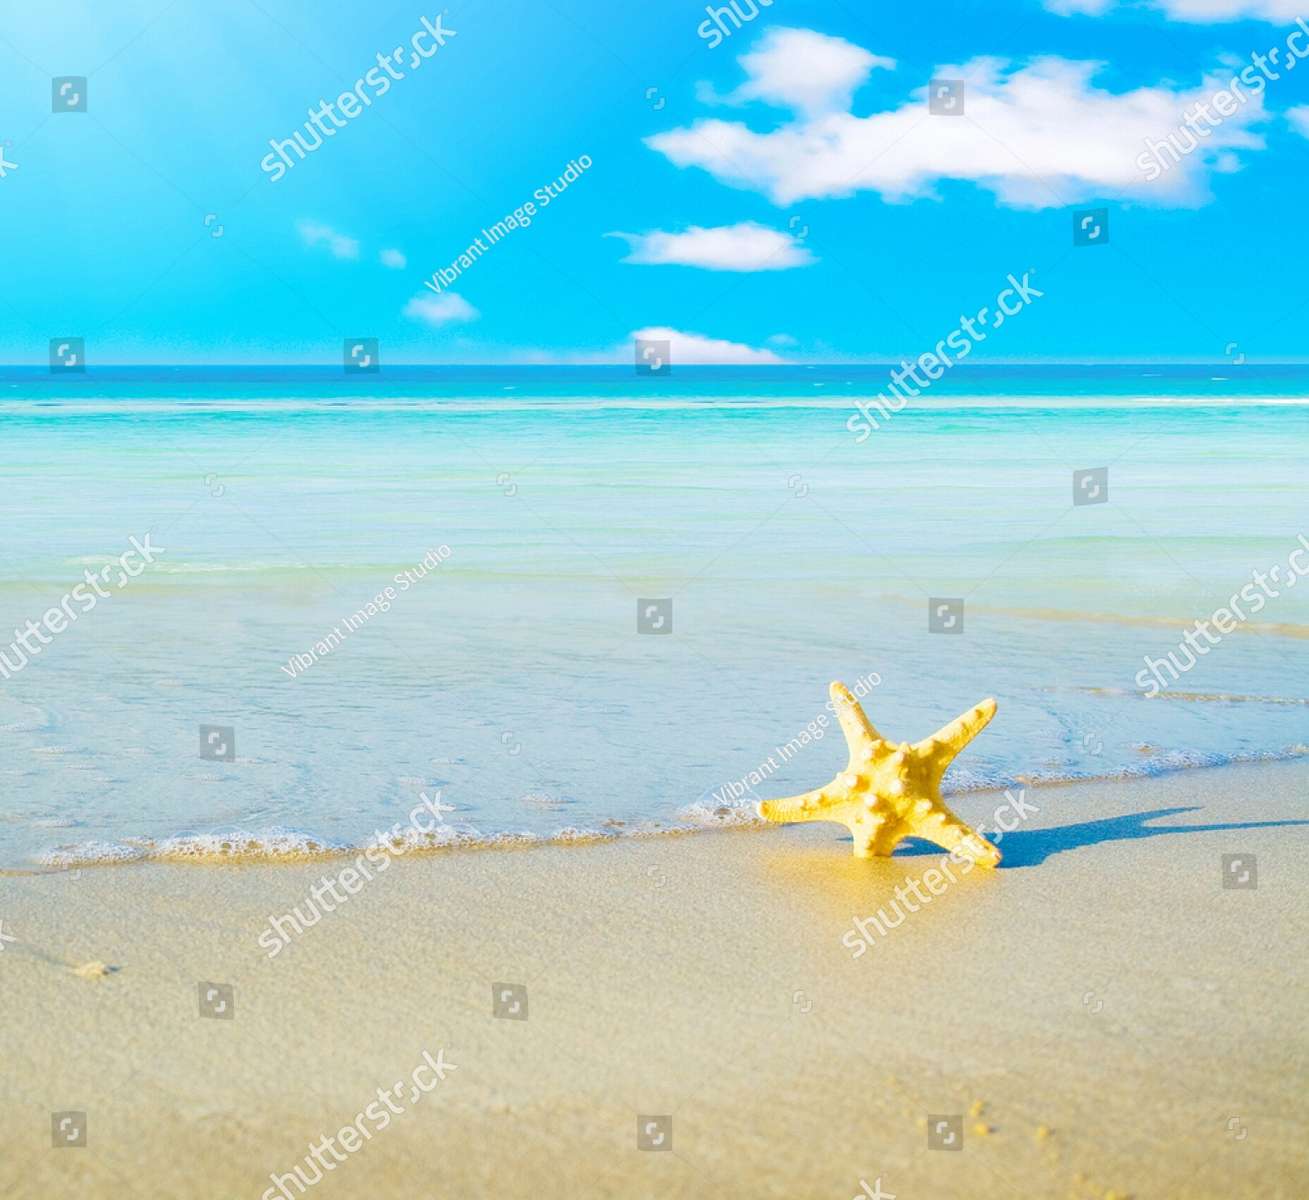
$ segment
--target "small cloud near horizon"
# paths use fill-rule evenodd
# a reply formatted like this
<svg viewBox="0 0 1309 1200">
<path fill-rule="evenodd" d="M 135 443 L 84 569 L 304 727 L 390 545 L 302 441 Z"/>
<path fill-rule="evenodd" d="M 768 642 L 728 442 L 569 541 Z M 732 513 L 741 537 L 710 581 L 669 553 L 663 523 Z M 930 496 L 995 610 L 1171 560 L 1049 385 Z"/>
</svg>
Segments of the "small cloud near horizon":
<svg viewBox="0 0 1309 1200">
<path fill-rule="evenodd" d="M 359 256 L 360 244 L 358 240 L 347 236 L 322 223 L 302 218 L 296 227 L 303 242 L 310 247 L 325 245 L 334 258 L 346 260 L 357 260 Z"/>
<path fill-rule="evenodd" d="M 633 343 L 636 339 L 670 341 L 670 352 L 673 365 L 780 365 L 786 361 L 771 350 L 752 347 L 745 344 L 665 327 L 654 326 L 633 331 L 621 348 L 628 357 L 633 355 Z"/>
<path fill-rule="evenodd" d="M 478 310 L 457 293 L 447 292 L 438 295 L 421 294 L 412 298 L 404 308 L 402 315 L 434 327 L 457 323 L 467 323 L 477 320 L 481 315 Z"/>
<path fill-rule="evenodd" d="M 683 365 L 787 365 L 788 361 L 771 350 L 663 326 L 650 326 L 631 331 L 625 340 L 607 349 L 558 352 L 543 349 L 518 351 L 512 361 L 522 365 L 635 365 L 635 340 L 669 341 L 672 366 Z"/>
</svg>

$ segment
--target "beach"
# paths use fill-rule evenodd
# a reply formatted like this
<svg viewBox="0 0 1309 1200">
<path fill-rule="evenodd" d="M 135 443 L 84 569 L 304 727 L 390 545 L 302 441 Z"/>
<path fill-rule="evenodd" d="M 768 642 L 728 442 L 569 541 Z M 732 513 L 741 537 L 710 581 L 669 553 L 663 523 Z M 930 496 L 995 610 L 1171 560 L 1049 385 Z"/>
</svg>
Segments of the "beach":
<svg viewBox="0 0 1309 1200">
<path fill-rule="evenodd" d="M 1308 1186 L 1300 1092 L 1305 1069 L 1303 924 L 1306 764 L 1287 762 L 1181 771 L 1151 778 L 1028 788 L 1025 820 L 1000 840 L 1000 869 L 972 871 L 919 904 L 856 957 L 847 934 L 942 857 L 919 842 L 884 860 L 857 861 L 840 826 L 813 824 L 618 839 L 603 843 L 404 854 L 270 956 L 259 934 L 350 860 L 212 865 L 140 863 L 0 877 L 3 1092 L 0 1192 L 7 1196 L 298 1196 L 293 1168 L 309 1173 L 311 1143 L 330 1167 L 310 1191 L 347 1196 L 862 1196 L 937 1197 L 1295 1197 Z M 1005 796 L 979 790 L 950 801 L 965 821 L 986 823 Z M 398 1081 L 401 1091 L 383 1129 L 365 1110 Z M 86 1142 L 53 1149 L 52 1113 L 74 1114 L 63 1131 Z"/>
<path fill-rule="evenodd" d="M 1271 1198 L 1304 1194 L 1303 922 L 1307 703 L 1294 670 L 1309 634 L 1302 472 L 1307 410 L 1279 398 L 1309 372 L 1249 374 L 1244 392 L 1185 372 L 978 370 L 926 404 L 907 405 L 861 446 L 844 429 L 852 397 L 869 394 L 866 367 L 679 374 L 638 394 L 627 375 L 524 370 L 384 380 L 369 394 L 307 372 L 230 371 L 217 380 L 116 377 L 7 402 L 9 529 L 5 548 L 0 845 L 0 1123 L 5 1197 L 604 1196 Z M 945 771 L 941 793 L 959 817 L 1000 842 L 999 870 L 967 865 L 920 841 L 862 861 L 841 825 L 765 826 L 756 804 L 825 785 L 846 760 L 830 682 L 843 681 L 890 743 L 916 743 L 993 697 L 999 711 Z"/>
<path fill-rule="evenodd" d="M 0 209 L 6 218 L 0 332 L 0 1200 L 646 1200 L 1300 1200 L 1309 1196 L 1305 846 L 1309 846 L 1309 369 L 1300 245 L 1309 137 L 1309 26 L 1284 0 L 1048 0 L 1020 5 L 933 5 L 497 3 L 408 12 L 346 5 L 11 4 L 0 23 Z"/>
</svg>

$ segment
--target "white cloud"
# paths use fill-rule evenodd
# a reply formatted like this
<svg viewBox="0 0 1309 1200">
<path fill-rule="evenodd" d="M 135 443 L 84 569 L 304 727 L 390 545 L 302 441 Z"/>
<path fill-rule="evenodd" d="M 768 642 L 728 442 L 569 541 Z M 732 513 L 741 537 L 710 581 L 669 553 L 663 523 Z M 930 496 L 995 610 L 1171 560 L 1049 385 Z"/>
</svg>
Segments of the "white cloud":
<svg viewBox="0 0 1309 1200">
<path fill-rule="evenodd" d="M 804 29 L 772 28 L 762 38 L 758 48 L 739 58 L 749 79 L 726 99 L 730 102 L 760 100 L 811 115 L 848 109 L 854 93 L 874 68 L 894 69 L 896 60 L 875 55 L 843 39 Z"/>
<path fill-rule="evenodd" d="M 1044 0 L 1044 6 L 1049 10 L 1060 15 L 1071 15 L 1075 14 L 1092 15 L 1100 15 L 1106 11 L 1115 4 L 1117 0 Z"/>
<path fill-rule="evenodd" d="M 1309 105 L 1300 105 L 1287 110 L 1286 116 L 1295 131 L 1305 138 L 1309 138 Z"/>
<path fill-rule="evenodd" d="M 535 365 L 624 365 L 630 367 L 634 362 L 635 340 L 640 339 L 670 342 L 670 358 L 675 369 L 679 365 L 776 365 L 786 361 L 770 350 L 662 326 L 652 326 L 632 331 L 622 342 L 608 348 L 565 351 L 546 349 L 521 348 L 514 353 L 513 361 Z"/>
<path fill-rule="evenodd" d="M 420 294 L 410 300 L 403 311 L 405 316 L 435 327 L 453 323 L 464 323 L 474 321 L 480 317 L 478 310 L 456 293 L 447 292 L 440 294 Z"/>
<path fill-rule="evenodd" d="M 1169 18 L 1188 23 L 1215 23 L 1249 19 L 1258 19 L 1274 22 L 1294 22 L 1303 12 L 1303 0 L 1151 0 L 1151 7 L 1161 9 Z M 1047 9 L 1061 15 L 1077 14 L 1099 15 L 1114 7 L 1118 0 L 1043 0 Z"/>
<path fill-rule="evenodd" d="M 1201 23 L 1238 20 L 1248 18 L 1272 21 L 1294 21 L 1301 13 L 1304 7 L 1301 0 L 1162 0 L 1162 6 L 1169 16 L 1179 20 Z"/>
<path fill-rule="evenodd" d="M 397 249 L 386 248 L 381 251 L 379 257 L 382 264 L 388 268 L 397 270 L 404 269 L 407 265 L 407 257 Z"/>
<path fill-rule="evenodd" d="M 359 256 L 360 244 L 357 240 L 341 234 L 324 224 L 309 220 L 302 220 L 297 223 L 297 229 L 303 241 L 309 246 L 326 245 L 333 256 L 339 259 L 356 260 Z"/>
<path fill-rule="evenodd" d="M 1232 150 L 1263 148 L 1263 140 L 1249 128 L 1265 118 L 1261 95 L 1245 92 L 1246 102 L 1199 143 L 1201 148 L 1152 184 L 1137 163 L 1148 140 L 1160 142 L 1184 122 L 1184 111 L 1230 83 L 1232 71 L 1216 72 L 1192 90 L 1176 90 L 1164 85 L 1115 94 L 1092 83 L 1103 64 L 1043 56 L 1020 67 L 994 58 L 977 58 L 962 66 L 941 66 L 931 73 L 936 77 L 965 79 L 965 116 L 930 116 L 924 87 L 916 88 L 899 107 L 860 118 L 848 111 L 812 115 L 802 111 L 770 132 L 758 133 L 741 123 L 711 119 L 649 137 L 645 142 L 680 167 L 699 166 L 727 185 L 765 192 L 778 206 L 809 198 L 848 197 L 860 191 L 874 191 L 895 202 L 933 195 L 936 183 L 946 179 L 972 181 L 1014 207 L 1042 208 L 1113 196 L 1184 205 L 1201 203 L 1208 197 L 1207 178 L 1216 164 L 1228 171 L 1240 165 Z M 749 54 L 740 60 L 750 70 Z"/>
<path fill-rule="evenodd" d="M 773 351 L 666 327 L 655 326 L 633 331 L 618 350 L 619 355 L 630 361 L 633 353 L 632 344 L 636 339 L 669 341 L 671 360 L 675 369 L 677 365 L 769 365 L 784 362 Z"/>
<path fill-rule="evenodd" d="M 628 240 L 630 252 L 623 262 L 645 265 L 683 265 L 713 270 L 747 272 L 782 270 L 809 265 L 815 260 L 808 250 L 791 235 L 753 222 L 743 222 L 735 225 L 709 228 L 693 226 L 679 233 L 656 231 L 642 235 L 621 232 L 607 235 Z"/>
</svg>

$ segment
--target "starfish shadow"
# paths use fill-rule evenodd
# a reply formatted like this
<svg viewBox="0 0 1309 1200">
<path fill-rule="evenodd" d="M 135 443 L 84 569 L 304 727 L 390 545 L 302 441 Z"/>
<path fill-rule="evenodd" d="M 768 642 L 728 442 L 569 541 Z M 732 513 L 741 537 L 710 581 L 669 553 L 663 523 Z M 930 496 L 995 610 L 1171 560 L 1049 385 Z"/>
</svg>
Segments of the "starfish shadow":
<svg viewBox="0 0 1309 1200">
<path fill-rule="evenodd" d="M 1283 820 L 1156 826 L 1150 826 L 1147 822 L 1179 814 L 1199 811 L 1200 806 L 1181 806 L 1161 809 L 1041 829 L 1019 829 L 1005 834 L 998 844 L 1003 854 L 1000 870 L 1040 865 L 1060 852 L 1111 842 L 1133 840 L 1165 835 L 1244 830 L 1291 826 L 1309 826 L 1309 820 Z M 917 838 L 898 849 L 896 856 L 942 855 L 941 848 Z"/>
</svg>

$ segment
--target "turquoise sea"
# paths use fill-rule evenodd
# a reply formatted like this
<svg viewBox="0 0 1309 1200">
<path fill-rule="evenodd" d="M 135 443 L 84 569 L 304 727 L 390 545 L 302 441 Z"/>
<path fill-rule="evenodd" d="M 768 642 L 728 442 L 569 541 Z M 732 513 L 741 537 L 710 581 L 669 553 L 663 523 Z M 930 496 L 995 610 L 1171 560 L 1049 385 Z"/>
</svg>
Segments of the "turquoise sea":
<svg viewBox="0 0 1309 1200">
<path fill-rule="evenodd" d="M 310 368 L 120 369 L 64 377 L 12 369 L 0 373 L 0 642 L 8 677 L 0 677 L 0 866 L 28 869 L 238 846 L 273 855 L 308 845 L 360 845 L 440 790 L 449 841 L 616 835 L 751 821 L 753 799 L 824 784 L 845 761 L 839 731 L 823 718 L 829 680 L 866 681 L 868 715 L 889 737 L 915 741 L 989 694 L 1000 714 L 946 776 L 954 788 L 1160 771 L 1307 752 L 1309 591 L 1287 566 L 1309 528 L 1309 367 L 1225 366 L 959 367 L 858 445 L 844 425 L 854 403 L 886 388 L 886 367 L 684 368 L 659 378 L 613 368 L 386 368 L 376 376 Z M 1153 699 L 1137 682 L 1145 658 L 1175 653 L 1184 631 L 1276 564 L 1285 583 Z M 157 561 L 66 621 L 21 655 L 16 636 L 148 533 Z M 1074 472 L 1106 468 L 1107 502 L 1074 504 Z M 962 599 L 962 633 L 929 631 L 929 609 Z M 755 790 L 733 788 L 790 741 L 795 747 Z"/>
</svg>

